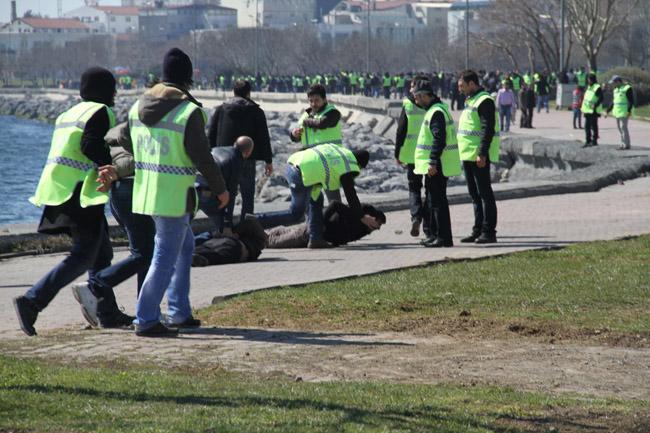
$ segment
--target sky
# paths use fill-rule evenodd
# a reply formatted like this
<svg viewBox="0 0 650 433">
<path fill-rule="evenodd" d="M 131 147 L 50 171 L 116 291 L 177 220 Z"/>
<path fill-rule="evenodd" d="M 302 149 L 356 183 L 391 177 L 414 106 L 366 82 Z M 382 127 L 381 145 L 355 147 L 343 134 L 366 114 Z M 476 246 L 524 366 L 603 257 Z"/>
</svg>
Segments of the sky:
<svg viewBox="0 0 650 433">
<path fill-rule="evenodd" d="M 35 13 L 39 13 L 53 18 L 57 17 L 57 0 L 17 0 L 17 13 L 20 18 L 25 12 L 30 9 Z M 0 0 L 0 22 L 8 22 L 10 18 L 10 0 Z M 84 0 L 62 0 L 62 8 L 64 13 L 80 6 L 84 6 Z M 107 6 L 121 4 L 121 0 L 101 0 L 99 4 Z"/>
</svg>

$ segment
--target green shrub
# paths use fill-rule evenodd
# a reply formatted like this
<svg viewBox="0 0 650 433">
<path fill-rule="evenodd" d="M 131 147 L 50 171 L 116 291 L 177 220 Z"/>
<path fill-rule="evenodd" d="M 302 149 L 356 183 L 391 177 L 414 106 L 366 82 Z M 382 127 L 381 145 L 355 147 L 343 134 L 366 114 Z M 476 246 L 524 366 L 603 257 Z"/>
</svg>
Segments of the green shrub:
<svg viewBox="0 0 650 433">
<path fill-rule="evenodd" d="M 608 82 L 613 75 L 619 75 L 633 86 L 637 106 L 650 104 L 650 73 L 637 67 L 617 67 L 599 75 L 599 82 Z"/>
</svg>

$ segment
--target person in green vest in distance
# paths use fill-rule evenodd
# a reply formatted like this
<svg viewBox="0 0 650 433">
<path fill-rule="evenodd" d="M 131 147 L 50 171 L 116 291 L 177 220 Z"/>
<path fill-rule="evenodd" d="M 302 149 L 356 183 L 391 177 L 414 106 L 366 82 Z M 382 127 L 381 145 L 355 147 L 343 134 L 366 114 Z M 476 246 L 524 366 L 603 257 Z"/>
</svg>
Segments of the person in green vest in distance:
<svg viewBox="0 0 650 433">
<path fill-rule="evenodd" d="M 477 73 L 471 70 L 465 70 L 461 75 L 458 81 L 459 91 L 467 97 L 465 109 L 461 113 L 457 133 L 458 146 L 469 193 L 472 199 L 475 219 L 471 234 L 460 241 L 464 243 L 474 242 L 479 244 L 496 243 L 497 206 L 491 184 L 490 167 L 492 163 L 498 162 L 500 145 L 499 128 L 496 115 L 496 105 L 494 100 L 480 85 Z"/>
<path fill-rule="evenodd" d="M 383 95 L 385 99 L 389 99 L 392 85 L 392 79 L 388 71 L 383 75 L 382 82 Z"/>
<path fill-rule="evenodd" d="M 145 92 L 129 111 L 128 122 L 120 131 L 117 143 L 135 156 L 135 175 L 133 191 L 133 212 L 153 217 L 156 231 L 153 257 L 141 289 L 136 308 L 136 335 L 150 337 L 176 335 L 179 328 L 199 327 L 201 322 L 193 318 L 189 299 L 191 262 L 194 249 L 194 238 L 189 221 L 196 210 L 198 201 L 195 186 L 197 171 L 205 178 L 213 195 L 218 199 L 220 209 L 228 205 L 229 195 L 223 177 L 211 154 L 205 131 L 207 117 L 200 104 L 189 92 L 192 82 L 193 67 L 189 57 L 178 48 L 171 48 L 164 57 L 162 82 Z M 168 303 L 168 312 L 161 323 L 160 303 L 166 292 Z"/>
<path fill-rule="evenodd" d="M 577 85 L 582 87 L 585 88 L 587 87 L 587 75 L 584 70 L 584 67 L 580 67 L 575 73 L 575 77 Z"/>
<path fill-rule="evenodd" d="M 307 94 L 310 105 L 300 117 L 298 123 L 298 127 L 293 129 L 290 133 L 290 138 L 292 142 L 301 142 L 303 150 L 320 144 L 327 143 L 343 146 L 341 124 L 341 112 L 332 104 L 328 103 L 326 95 L 326 88 L 320 84 L 314 84 L 309 89 Z M 340 191 L 336 190 L 327 190 L 326 195 L 329 202 L 335 200 L 341 201 Z"/>
<path fill-rule="evenodd" d="M 581 110 L 585 119 L 585 124 L 584 126 L 586 138 L 585 144 L 581 147 L 585 147 L 584 148 L 598 145 L 597 141 L 599 137 L 598 124 L 598 118 L 603 110 L 602 106 L 603 98 L 603 92 L 601 86 L 597 82 L 596 74 L 590 72 L 587 76 L 587 87 L 583 99 Z"/>
<path fill-rule="evenodd" d="M 49 154 L 34 195 L 30 200 L 34 205 L 44 208 L 38 231 L 47 234 L 67 234 L 71 236 L 73 245 L 69 255 L 21 296 L 13 300 L 21 329 L 29 336 L 37 335 L 34 326 L 38 316 L 62 289 L 87 271 L 90 278 L 96 273 L 110 265 L 113 256 L 103 207 L 108 200 L 107 192 L 116 175 L 111 163 L 112 159 L 104 138 L 109 129 L 115 125 L 115 118 L 112 109 L 116 92 L 116 81 L 111 72 L 103 68 L 93 67 L 82 73 L 80 88 L 81 101 L 58 117 L 56 121 Z M 133 318 L 119 312 L 112 289 L 99 287 L 95 294 L 99 299 L 97 312 L 103 327 L 111 328 L 129 326 Z M 98 168 L 107 170 L 103 176 L 98 174 Z"/>
<path fill-rule="evenodd" d="M 337 191 L 342 187 L 345 193 L 347 202 L 356 218 L 372 230 L 377 229 L 380 225 L 375 218 L 363 214 L 362 208 L 355 189 L 354 180 L 359 173 L 361 168 L 365 168 L 369 161 L 369 153 L 365 150 L 353 151 L 334 144 L 325 143 L 294 153 L 289 157 L 286 172 L 286 178 L 289 184 L 291 192 L 291 204 L 288 210 L 257 214 L 258 220 L 264 228 L 293 225 L 301 221 L 307 209 L 308 211 L 309 241 L 308 248 L 328 248 L 332 245 L 323 239 L 323 198 L 321 190 Z"/>
<path fill-rule="evenodd" d="M 612 105 L 606 111 L 605 118 L 611 112 L 616 120 L 618 129 L 621 136 L 621 144 L 618 149 L 621 150 L 626 150 L 631 148 L 630 138 L 628 126 L 628 121 L 631 116 L 634 105 L 634 91 L 629 83 L 624 83 L 623 79 L 618 75 L 614 75 L 611 79 L 609 83 L 614 85 Z"/>
<path fill-rule="evenodd" d="M 431 231 L 427 238 L 421 243 L 426 247 L 437 248 L 453 246 L 450 214 L 446 191 L 449 177 L 461 175 L 461 165 L 453 119 L 447 107 L 434 92 L 430 82 L 421 79 L 415 85 L 413 92 L 417 104 L 427 110 L 420 127 L 414 156 L 415 162 L 414 171 L 416 175 L 423 175 L 425 180 L 428 225 Z"/>
<path fill-rule="evenodd" d="M 411 220 L 410 235 L 417 238 L 420 234 L 420 224 L 426 237 L 429 237 L 430 230 L 426 207 L 426 203 L 423 203 L 421 192 L 423 185 L 423 176 L 414 173 L 414 158 L 418 135 L 427 109 L 418 105 L 413 94 L 414 89 L 419 81 L 428 80 L 425 75 L 418 75 L 411 80 L 409 93 L 402 103 L 402 108 L 397 125 L 395 143 L 395 155 L 396 163 L 407 170 L 407 178 L 409 194 L 409 205 Z"/>
</svg>

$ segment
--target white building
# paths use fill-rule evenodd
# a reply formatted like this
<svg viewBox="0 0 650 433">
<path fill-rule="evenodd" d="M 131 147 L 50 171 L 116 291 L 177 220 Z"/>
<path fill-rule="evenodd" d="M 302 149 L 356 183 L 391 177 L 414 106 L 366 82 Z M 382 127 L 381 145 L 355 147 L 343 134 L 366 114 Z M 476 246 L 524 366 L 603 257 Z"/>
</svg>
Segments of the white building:
<svg viewBox="0 0 650 433">
<path fill-rule="evenodd" d="M 256 26 L 255 16 L 259 16 L 259 25 L 262 27 L 282 29 L 293 26 L 299 26 L 312 24 L 316 16 L 316 0 L 221 0 L 221 6 L 232 8 L 237 10 L 238 22 L 238 28 L 252 27 Z"/>
<path fill-rule="evenodd" d="M 112 6 L 84 6 L 67 12 L 65 16 L 69 18 L 76 18 L 90 27 L 93 33 L 126 34 L 137 33 L 139 28 L 139 9 L 136 7 Z"/>
<path fill-rule="evenodd" d="M 448 16 L 448 43 L 452 43 L 464 40 L 466 28 L 466 19 L 468 20 L 469 28 L 469 33 L 479 33 L 483 31 L 483 23 L 481 20 L 481 11 L 488 7 L 493 0 L 469 0 L 469 12 L 466 17 L 466 2 L 458 0 L 450 8 Z"/>
<path fill-rule="evenodd" d="M 15 53 L 30 50 L 35 46 L 41 44 L 52 44 L 58 47 L 63 47 L 70 42 L 75 42 L 89 37 L 91 33 L 91 29 L 85 24 L 78 20 L 74 19 L 59 18 L 55 19 L 35 17 L 31 18 L 19 18 L 10 23 L 3 25 L 0 29 L 0 52 L 11 52 Z"/>
</svg>

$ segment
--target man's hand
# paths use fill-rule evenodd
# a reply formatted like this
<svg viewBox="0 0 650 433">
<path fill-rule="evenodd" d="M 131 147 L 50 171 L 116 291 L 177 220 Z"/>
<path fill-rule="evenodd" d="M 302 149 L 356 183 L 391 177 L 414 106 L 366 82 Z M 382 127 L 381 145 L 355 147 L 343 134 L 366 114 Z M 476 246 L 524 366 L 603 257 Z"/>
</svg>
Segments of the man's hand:
<svg viewBox="0 0 650 433">
<path fill-rule="evenodd" d="M 106 165 L 98 168 L 98 177 L 95 181 L 102 184 L 96 188 L 97 191 L 102 192 L 108 192 L 112 183 L 118 179 L 117 171 L 114 166 L 110 165 Z"/>
<path fill-rule="evenodd" d="M 429 177 L 431 177 L 436 176 L 438 172 L 437 171 L 437 167 L 434 165 L 429 165 L 428 169 L 428 173 L 427 173 Z"/>
<path fill-rule="evenodd" d="M 226 207 L 228 205 L 230 198 L 229 192 L 227 190 L 222 193 L 218 195 L 217 196 L 218 201 L 219 199 L 218 209 L 222 209 Z"/>
<path fill-rule="evenodd" d="M 379 229 L 380 225 L 377 220 L 373 217 L 369 215 L 365 214 L 361 219 L 361 222 L 369 228 L 369 229 L 374 230 Z"/>
<path fill-rule="evenodd" d="M 292 136 L 297 139 L 301 138 L 302 132 L 303 132 L 303 128 L 299 127 L 300 128 L 294 128 L 291 133 Z"/>
<path fill-rule="evenodd" d="M 273 164 L 271 163 L 267 163 L 265 166 L 265 175 L 268 177 L 272 175 L 273 173 Z"/>
<path fill-rule="evenodd" d="M 486 156 L 477 156 L 476 163 L 479 168 L 484 168 L 486 165 L 487 160 Z"/>
<path fill-rule="evenodd" d="M 395 158 L 396 164 L 400 167 L 405 168 L 406 166 L 406 164 L 404 164 L 397 158 Z"/>
</svg>

